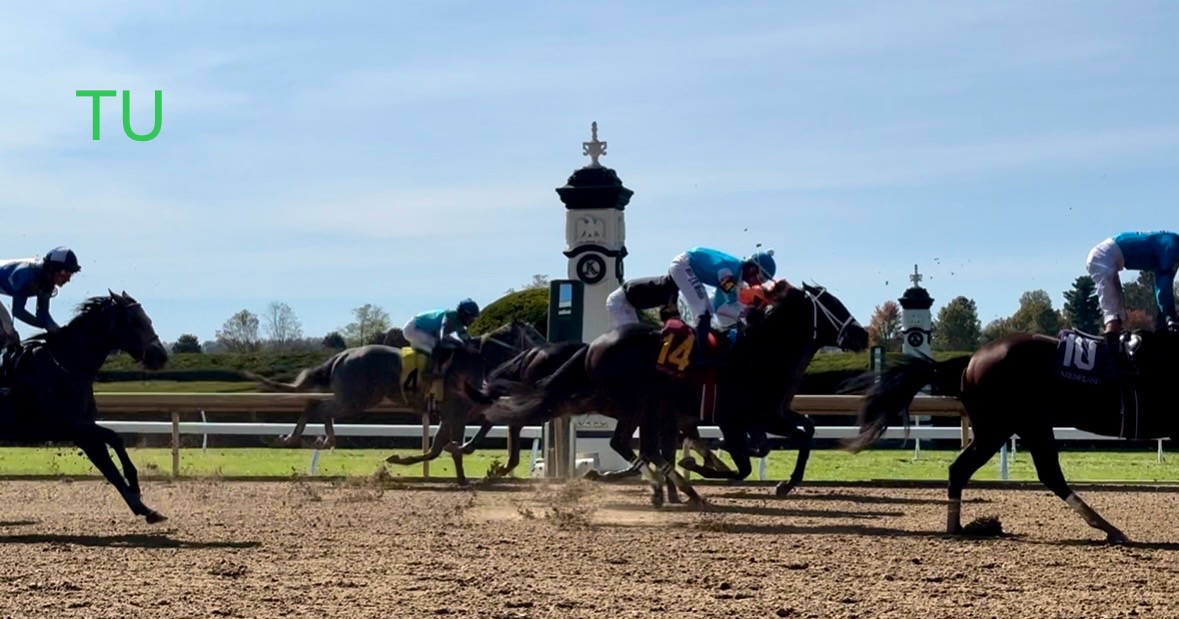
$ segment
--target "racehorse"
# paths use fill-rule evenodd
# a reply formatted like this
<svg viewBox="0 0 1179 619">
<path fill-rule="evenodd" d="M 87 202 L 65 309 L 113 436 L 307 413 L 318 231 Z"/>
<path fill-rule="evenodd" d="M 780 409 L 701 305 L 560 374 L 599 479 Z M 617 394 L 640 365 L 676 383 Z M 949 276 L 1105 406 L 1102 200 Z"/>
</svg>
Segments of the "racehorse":
<svg viewBox="0 0 1179 619">
<path fill-rule="evenodd" d="M 688 372 L 661 371 L 664 363 L 678 364 L 692 344 L 691 331 L 670 331 L 665 338 L 661 329 L 640 323 L 623 325 L 600 336 L 551 375 L 530 386 L 500 379 L 485 386 L 483 393 L 506 393 L 482 413 L 493 424 L 539 423 L 573 410 L 597 412 L 640 428 L 640 453 L 635 461 L 645 472 L 649 465 L 655 469 L 650 478 L 653 505 L 661 505 L 663 480 L 668 479 L 693 502 L 699 501 L 699 496 L 660 451 L 660 438 L 675 434 L 680 417 L 695 417 L 700 410 L 701 383 Z M 821 287 L 806 285 L 797 289 L 781 281 L 771 292 L 769 306 L 752 314 L 749 326 L 728 352 L 724 363 L 713 369 L 718 397 L 718 424 L 725 436 L 726 448 L 735 456 L 749 452 L 745 446 L 750 428 L 765 426 L 793 434 L 781 426 L 789 413 L 787 398 L 815 350 L 829 344 L 849 350 L 864 350 L 868 335 L 838 299 Z M 807 444 L 800 449 L 798 468 L 805 467 Z M 800 421 L 813 428 L 801 415 Z M 801 479 L 801 471 L 791 477 Z"/>
<path fill-rule="evenodd" d="M 1128 542 L 1127 536 L 1103 518 L 1070 489 L 1061 470 L 1053 427 L 1073 427 L 1099 435 L 1136 439 L 1150 439 L 1179 436 L 1179 417 L 1175 417 L 1173 381 L 1179 366 L 1179 337 L 1168 332 L 1134 331 L 1126 336 L 1137 377 L 1122 389 L 1110 384 L 1104 371 L 1106 355 L 1110 354 L 1101 338 L 1066 329 L 1056 338 L 1030 333 L 1015 333 L 983 346 L 972 355 L 939 362 L 915 355 L 885 370 L 878 384 L 869 389 L 858 417 L 861 431 L 844 446 L 854 454 L 878 439 L 890 423 L 900 417 L 908 429 L 908 407 L 918 391 L 928 384 L 938 385 L 944 394 L 959 397 L 969 418 L 975 436 L 949 467 L 947 533 L 960 533 L 961 492 L 973 474 L 998 451 L 1007 440 L 1017 433 L 1032 456 L 1039 480 L 1081 516 L 1087 524 L 1106 533 L 1108 542 Z"/>
<path fill-rule="evenodd" d="M 167 518 L 143 503 L 137 472 L 118 433 L 96 424 L 97 410 L 92 386 L 97 373 L 113 350 L 125 351 L 149 371 L 161 369 L 168 362 L 168 354 L 140 303 L 125 293 L 117 294 L 109 291 L 109 295 L 90 298 L 80 305 L 78 314 L 56 332 L 37 335 L 0 350 L 0 438 L 23 444 L 39 444 L 47 442 L 71 442 L 78 446 L 103 475 L 117 490 L 133 513 L 151 523 L 163 522 Z M 106 450 L 108 445 L 114 450 L 123 468 L 122 474 Z"/>
<path fill-rule="evenodd" d="M 477 344 L 477 352 L 470 352 L 461 347 L 451 350 L 445 381 L 437 380 L 432 386 L 419 379 L 421 371 L 428 365 L 424 355 L 415 351 L 383 345 L 368 345 L 350 348 L 332 355 L 317 367 L 303 369 L 292 383 L 276 381 L 245 370 L 242 374 L 267 388 L 285 392 L 332 392 L 332 399 L 308 400 L 291 435 L 279 439 L 278 446 L 298 445 L 308 419 L 320 420 L 325 426 L 325 436 L 317 440 L 317 447 L 329 448 L 335 445 L 334 420 L 355 415 L 377 405 L 387 397 L 394 402 L 404 402 L 411 410 L 426 411 L 432 398 L 439 414 L 439 428 L 428 452 L 407 458 L 392 456 L 386 462 L 398 464 L 412 464 L 434 459 L 446 448 L 453 455 L 459 484 L 466 484 L 462 463 L 462 453 L 452 442 L 461 441 L 473 403 L 466 397 L 462 386 L 468 382 L 480 383 L 488 370 L 505 362 L 519 351 L 543 343 L 545 338 L 529 324 L 515 320 L 472 340 Z M 406 360 L 405 355 L 412 355 L 416 373 Z"/>
</svg>

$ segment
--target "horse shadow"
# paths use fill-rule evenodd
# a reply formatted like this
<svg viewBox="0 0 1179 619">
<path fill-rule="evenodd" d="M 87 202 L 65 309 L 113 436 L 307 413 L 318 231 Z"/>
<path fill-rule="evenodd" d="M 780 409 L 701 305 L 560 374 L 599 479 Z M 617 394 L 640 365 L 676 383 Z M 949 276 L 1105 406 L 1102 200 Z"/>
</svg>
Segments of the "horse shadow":
<svg viewBox="0 0 1179 619">
<path fill-rule="evenodd" d="M 708 503 L 701 507 L 684 505 L 679 509 L 666 505 L 662 509 L 666 510 L 706 514 L 737 514 L 774 517 L 819 518 L 842 519 L 871 519 L 904 516 L 904 512 L 894 511 L 864 511 L 850 512 L 834 510 L 804 509 L 764 505 L 743 505 Z M 606 503 L 600 507 L 614 511 L 650 512 L 650 506 L 625 503 Z"/>
<path fill-rule="evenodd" d="M 260 547 L 262 543 L 254 541 L 232 542 L 200 542 L 175 539 L 164 533 L 103 535 L 30 533 L 22 534 L 0 535 L 0 546 L 11 544 L 19 545 L 32 544 L 48 544 L 71 545 L 90 547 L 162 549 L 244 549 Z M 19 525 L 34 524 L 36 523 L 20 521 Z M 10 523 L 0 523 L 0 526 L 10 526 Z"/>
<path fill-rule="evenodd" d="M 925 506 L 944 506 L 949 502 L 945 499 L 933 499 L 855 494 L 792 494 L 781 499 L 765 493 L 737 491 L 730 491 L 716 494 L 710 494 L 708 498 L 715 498 L 739 500 L 815 501 L 840 502 L 848 502 L 869 505 L 902 505 Z M 970 498 L 962 500 L 962 504 L 982 504 L 994 502 L 989 499 L 983 498 Z"/>
</svg>

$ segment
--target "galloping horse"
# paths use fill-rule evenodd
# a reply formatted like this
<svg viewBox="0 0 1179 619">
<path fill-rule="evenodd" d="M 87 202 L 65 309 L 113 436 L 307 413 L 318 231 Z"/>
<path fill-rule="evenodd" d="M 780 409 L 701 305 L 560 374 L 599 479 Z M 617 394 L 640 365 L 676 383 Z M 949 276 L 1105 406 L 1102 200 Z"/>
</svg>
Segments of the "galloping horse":
<svg viewBox="0 0 1179 619">
<path fill-rule="evenodd" d="M 0 350 L 0 438 L 24 444 L 69 441 L 78 446 L 103 475 L 118 491 L 133 513 L 151 523 L 163 522 L 167 518 L 142 502 L 137 470 L 128 455 L 123 442 L 117 433 L 96 424 L 97 410 L 93 389 L 95 376 L 112 350 L 121 350 L 129 354 L 148 371 L 161 369 L 167 362 L 168 354 L 140 304 L 128 295 L 110 292 L 109 296 L 92 297 L 82 304 L 77 315 L 57 332 L 37 335 Z M 108 445 L 114 450 L 123 468 L 121 474 L 107 451 Z"/>
<path fill-rule="evenodd" d="M 440 417 L 440 425 L 429 452 L 408 458 L 391 457 L 386 461 L 398 464 L 412 464 L 436 458 L 447 447 L 454 458 L 459 483 L 465 483 L 461 451 L 451 443 L 461 440 L 473 404 L 466 396 L 462 386 L 470 382 L 481 383 L 489 370 L 505 362 L 519 351 L 544 343 L 544 337 L 529 324 L 515 320 L 477 338 L 478 352 L 472 353 L 460 348 L 455 349 L 446 363 L 449 368 L 445 380 L 435 379 L 434 385 L 426 385 L 424 380 L 416 380 L 428 363 L 418 351 L 382 345 L 369 345 L 350 348 L 333 355 L 316 367 L 303 369 L 292 383 L 283 383 L 247 371 L 242 374 L 272 389 L 285 392 L 332 392 L 332 399 L 308 401 L 297 422 L 294 432 L 277 443 L 281 446 L 297 445 L 309 418 L 321 420 L 325 425 L 326 436 L 319 439 L 316 445 L 327 448 L 335 444 L 334 420 L 358 414 L 378 404 L 387 397 L 394 402 L 404 402 L 411 410 L 426 411 L 432 396 Z"/>
<path fill-rule="evenodd" d="M 1053 427 L 1073 427 L 1099 435 L 1136 439 L 1150 439 L 1179 436 L 1179 416 L 1175 416 L 1173 380 L 1179 367 L 1179 337 L 1168 332 L 1135 331 L 1127 337 L 1138 377 L 1122 390 L 1109 383 L 1103 372 L 1108 351 L 1103 339 L 1073 331 L 1063 331 L 1058 338 L 1024 333 L 1013 334 L 984 346 L 972 355 L 939 362 L 923 357 L 912 357 L 886 370 L 877 384 L 869 390 L 859 416 L 860 434 L 845 445 L 851 452 L 859 452 L 880 437 L 890 423 L 900 417 L 908 428 L 908 407 L 918 391 L 927 384 L 938 384 L 943 392 L 961 399 L 975 436 L 949 467 L 947 533 L 960 533 L 961 492 L 973 474 L 1017 433 L 1033 458 L 1039 480 L 1080 515 L 1091 526 L 1105 532 L 1109 542 L 1127 542 L 1126 535 L 1099 515 L 1070 489 L 1061 470 Z"/>
<path fill-rule="evenodd" d="M 499 397 L 483 414 L 489 422 L 509 424 L 538 423 L 569 412 L 594 411 L 640 428 L 640 452 L 634 463 L 645 470 L 648 464 L 656 469 L 651 478 L 653 504 L 662 505 L 662 486 L 666 477 L 692 501 L 699 501 L 699 496 L 660 451 L 660 438 L 675 435 L 681 416 L 698 423 L 702 382 L 689 372 L 680 374 L 658 366 L 664 363 L 677 363 L 678 351 L 691 349 L 691 331 L 670 331 L 664 338 L 659 328 L 633 323 L 607 332 L 576 353 L 553 374 L 530 386 L 501 379 L 486 384 L 482 393 Z M 867 345 L 867 334 L 838 299 L 820 287 L 793 288 L 783 282 L 772 292 L 770 305 L 753 316 L 750 325 L 727 353 L 727 360 L 714 371 L 719 403 L 718 423 L 725 435 L 726 447 L 735 457 L 748 456 L 745 444 L 750 429 L 769 427 L 792 434 L 784 428 L 788 397 L 815 349 L 832 344 L 851 350 L 861 350 Z M 800 450 L 800 466 L 806 466 L 801 452 L 809 450 L 808 444 Z"/>
</svg>

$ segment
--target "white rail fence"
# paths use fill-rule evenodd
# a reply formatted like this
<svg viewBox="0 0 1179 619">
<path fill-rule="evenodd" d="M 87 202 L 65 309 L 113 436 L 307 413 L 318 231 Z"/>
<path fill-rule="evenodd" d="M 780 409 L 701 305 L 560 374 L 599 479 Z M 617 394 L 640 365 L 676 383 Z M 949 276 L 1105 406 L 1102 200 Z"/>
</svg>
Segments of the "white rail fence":
<svg viewBox="0 0 1179 619">
<path fill-rule="evenodd" d="M 202 448 L 206 447 L 208 435 L 280 436 L 291 434 L 295 423 L 227 422 L 205 422 L 207 412 L 241 412 L 297 414 L 309 400 L 331 398 L 330 394 L 251 393 L 214 394 L 157 393 L 97 393 L 96 398 L 100 413 L 141 414 L 170 414 L 172 421 L 100 420 L 99 424 L 122 434 L 172 434 L 172 476 L 180 476 L 180 435 L 203 435 Z M 942 427 L 915 425 L 910 428 L 909 439 L 915 439 L 914 457 L 919 457 L 921 440 L 959 440 L 963 446 L 970 440 L 971 432 L 967 419 L 961 415 L 961 405 L 955 399 L 933 396 L 918 396 L 909 409 L 914 416 L 962 417 L 960 426 Z M 389 424 L 335 423 L 334 429 L 337 436 L 396 438 L 421 437 L 423 450 L 427 449 L 439 428 L 422 415 L 423 425 Z M 859 396 L 795 396 L 794 409 L 810 416 L 853 415 L 859 402 Z M 532 440 L 529 471 L 535 470 L 540 461 L 540 444 L 544 429 L 539 426 L 528 426 L 521 431 L 521 440 Z M 816 426 L 816 439 L 839 439 L 854 436 L 858 429 L 846 426 Z M 1055 428 L 1057 440 L 1120 440 L 1070 428 Z M 1009 479 L 1009 462 L 1015 451 L 1014 439 L 999 452 L 1000 479 Z M 386 402 L 365 412 L 415 412 Z M 702 426 L 699 431 L 704 439 L 722 438 L 716 426 Z M 325 432 L 323 424 L 307 424 L 304 434 L 308 436 L 322 436 Z M 904 428 L 888 428 L 882 439 L 904 439 Z M 317 474 L 320 451 L 312 450 L 309 474 Z M 507 427 L 495 427 L 488 434 L 489 439 L 507 437 Z M 180 421 L 180 415 L 185 412 L 200 413 L 202 421 Z M 759 479 L 765 479 L 767 459 L 761 458 L 758 469 Z M 1163 440 L 1157 440 L 1157 460 L 1164 461 Z M 467 426 L 464 441 L 474 435 L 478 427 Z M 423 475 L 429 477 L 428 461 L 423 466 Z M 606 448 L 606 441 L 598 439 L 596 446 Z"/>
</svg>

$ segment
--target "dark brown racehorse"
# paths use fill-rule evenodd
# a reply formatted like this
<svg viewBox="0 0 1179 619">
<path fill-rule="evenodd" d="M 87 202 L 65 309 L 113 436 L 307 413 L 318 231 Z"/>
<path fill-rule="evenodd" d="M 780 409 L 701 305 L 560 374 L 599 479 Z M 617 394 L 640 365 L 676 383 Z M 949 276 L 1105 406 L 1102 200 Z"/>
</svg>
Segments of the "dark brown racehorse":
<svg viewBox="0 0 1179 619">
<path fill-rule="evenodd" d="M 855 453 L 870 445 L 899 417 L 908 428 L 908 405 L 926 384 L 961 399 L 973 429 L 974 437 L 949 468 L 947 532 L 960 533 L 961 492 L 973 474 L 1017 433 L 1033 458 L 1039 480 L 1077 512 L 1091 526 L 1105 532 L 1110 542 L 1127 542 L 1126 535 L 1099 515 L 1070 489 L 1061 470 L 1053 427 L 1073 427 L 1099 435 L 1139 439 L 1150 439 L 1179 436 L 1179 421 L 1172 384 L 1179 368 L 1179 337 L 1166 332 L 1135 331 L 1127 338 L 1137 376 L 1124 383 L 1122 390 L 1110 383 L 1103 369 L 1107 352 L 1104 342 L 1096 337 L 1059 338 L 1023 333 L 1013 334 L 982 347 L 971 356 L 939 362 L 914 355 L 884 372 L 879 383 L 868 390 L 864 406 L 859 412 L 860 434 L 845 445 Z M 1122 415 L 1122 400 L 1126 401 L 1126 415 Z"/>
<path fill-rule="evenodd" d="M 663 481 L 669 479 L 693 501 L 700 498 L 662 453 L 660 438 L 677 434 L 681 416 L 698 419 L 700 404 L 700 383 L 669 375 L 657 370 L 657 360 L 667 345 L 659 328 L 633 323 L 607 332 L 576 353 L 553 374 L 533 384 L 491 380 L 482 392 L 496 395 L 495 403 L 482 413 L 491 424 L 540 423 L 569 412 L 595 412 L 636 425 L 640 432 L 639 465 L 645 470 L 651 465 L 652 502 L 661 505 Z M 787 397 L 810 358 L 821 346 L 834 345 L 850 350 L 862 350 L 867 345 L 867 334 L 838 299 L 821 287 L 807 286 L 800 288 L 780 286 L 769 307 L 753 316 L 743 336 L 737 340 L 716 372 L 717 396 L 723 401 L 716 416 L 725 436 L 726 447 L 734 457 L 746 452 L 738 446 L 755 429 L 788 407 Z M 799 466 L 805 466 L 805 457 L 800 454 L 810 446 L 800 448 Z"/>
</svg>

